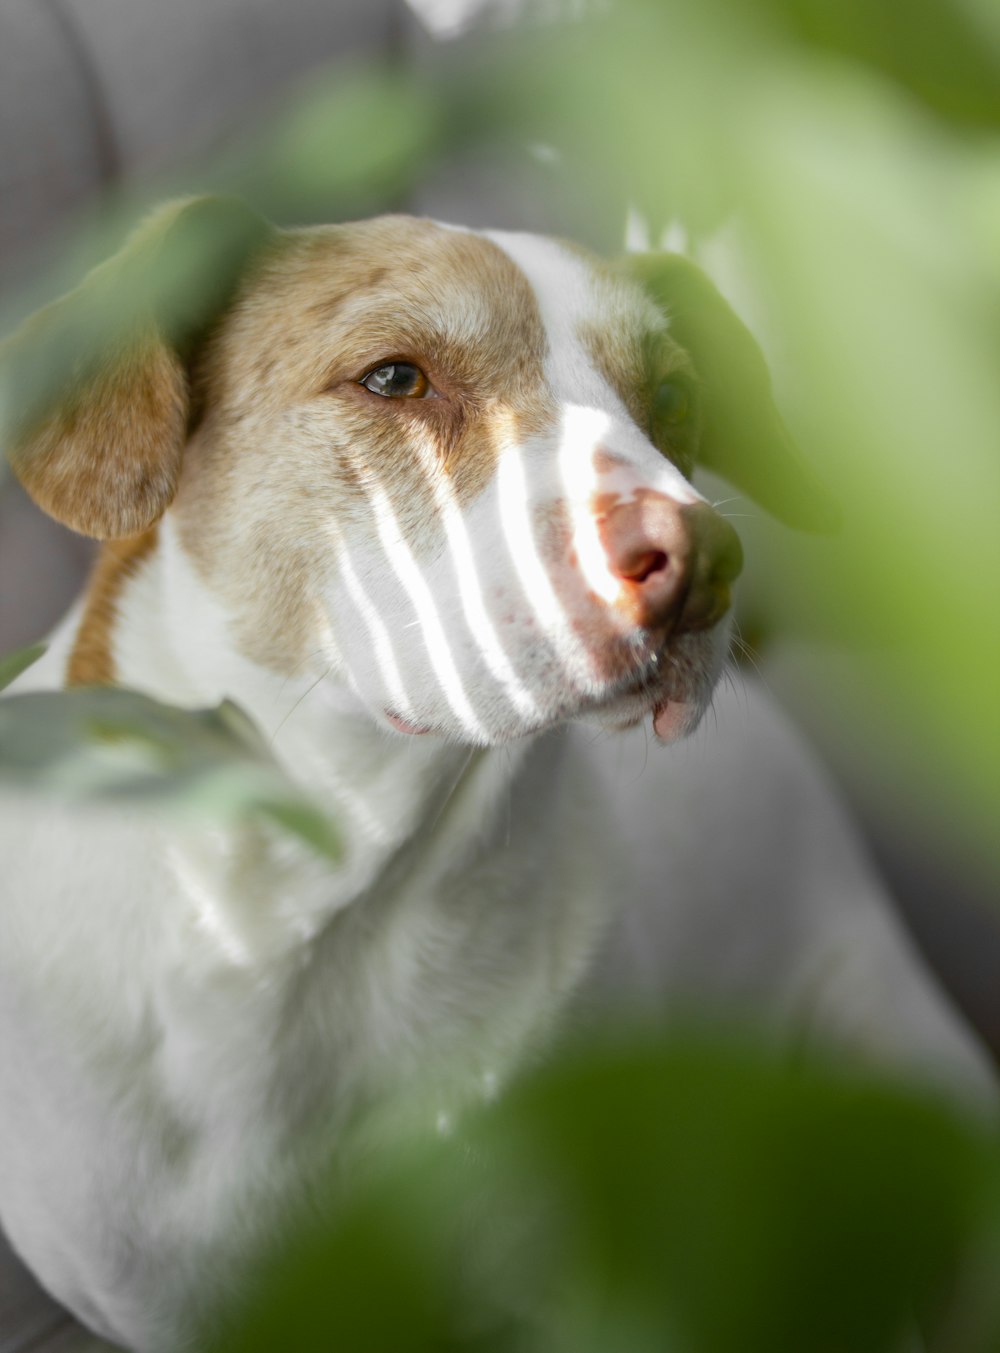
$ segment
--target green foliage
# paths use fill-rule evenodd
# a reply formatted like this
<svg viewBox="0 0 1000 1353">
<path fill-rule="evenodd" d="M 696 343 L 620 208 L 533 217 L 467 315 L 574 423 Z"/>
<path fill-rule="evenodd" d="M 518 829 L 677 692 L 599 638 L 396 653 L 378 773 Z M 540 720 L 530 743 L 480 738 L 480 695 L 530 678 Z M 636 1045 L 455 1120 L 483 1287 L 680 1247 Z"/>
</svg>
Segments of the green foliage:
<svg viewBox="0 0 1000 1353">
<path fill-rule="evenodd" d="M 589 187 L 595 211 L 579 225 L 585 238 L 611 238 L 629 201 L 650 221 L 654 245 L 661 227 L 676 219 L 711 253 L 713 232 L 738 222 L 738 238 L 721 261 L 729 285 L 773 360 L 780 403 L 797 440 L 845 513 L 837 541 L 809 542 L 755 519 L 752 502 L 733 505 L 749 554 L 744 601 L 754 629 L 774 636 L 806 635 L 849 654 L 850 662 L 813 666 L 807 708 L 826 711 L 831 746 L 853 747 L 884 800 L 894 796 L 1000 867 L 996 822 L 1000 809 L 1000 716 L 994 688 L 1000 661 L 1000 614 L 994 597 L 1000 564 L 1000 147 L 1000 11 L 986 3 L 818 4 L 808 0 L 772 0 L 753 8 L 733 0 L 620 0 L 591 22 L 532 32 L 461 87 L 485 126 L 566 149 L 571 171 Z"/>
<path fill-rule="evenodd" d="M 6 689 L 13 681 L 42 657 L 46 650 L 46 644 L 37 644 L 26 648 L 18 650 L 0 659 L 0 691 Z"/>
<path fill-rule="evenodd" d="M 334 68 L 309 84 L 292 103 L 278 113 L 262 136 L 255 137 L 221 172 L 227 186 L 281 221 L 341 220 L 382 211 L 416 185 L 444 137 L 441 121 L 444 109 L 440 100 L 428 89 L 399 70 Z"/>
<path fill-rule="evenodd" d="M 249 718 L 230 701 L 208 710 L 191 711 L 169 706 L 132 691 L 96 687 L 57 692 L 44 691 L 12 695 L 0 702 L 0 786 L 58 795 L 73 800 L 94 799 L 164 810 L 181 819 L 229 824 L 264 817 L 329 859 L 339 860 L 340 848 L 334 824 L 294 787 L 269 752 Z M 26 653 L 7 660 L 13 670 Z"/>
<path fill-rule="evenodd" d="M 1000 1183 L 1000 1155 L 981 1125 L 912 1092 L 806 1061 L 791 1069 L 741 1038 L 691 1035 L 571 1055 L 515 1088 L 450 1138 L 417 1146 L 346 1188 L 341 1181 L 312 1200 L 311 1219 L 279 1257 L 256 1297 L 210 1345 L 213 1353 L 260 1353 L 284 1345 L 305 1353 L 333 1349 L 497 1353 L 663 1353 L 897 1353 L 921 1327 L 926 1348 L 948 1353 L 989 1353 L 1000 1346 L 1000 1308 L 984 1261 L 996 1254 L 997 1232 L 989 1210 Z"/>
</svg>

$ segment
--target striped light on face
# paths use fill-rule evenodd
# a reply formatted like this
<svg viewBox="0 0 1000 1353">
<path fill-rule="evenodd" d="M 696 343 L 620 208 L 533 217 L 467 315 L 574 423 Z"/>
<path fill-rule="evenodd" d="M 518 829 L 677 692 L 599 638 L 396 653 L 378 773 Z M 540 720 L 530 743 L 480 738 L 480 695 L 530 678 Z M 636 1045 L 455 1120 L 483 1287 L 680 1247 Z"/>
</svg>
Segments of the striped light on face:
<svg viewBox="0 0 1000 1353">
<path fill-rule="evenodd" d="M 594 505 L 600 489 L 600 480 L 595 455 L 611 423 L 608 414 L 600 410 L 570 404 L 563 409 L 559 441 L 558 460 L 562 489 L 569 511 L 571 526 L 571 545 L 587 585 L 606 604 L 613 605 L 621 593 L 621 580 L 610 570 L 605 549 L 600 537 Z"/>
<path fill-rule="evenodd" d="M 482 570 L 473 548 L 468 525 L 451 481 L 441 470 L 441 456 L 431 439 L 417 430 L 414 440 L 425 473 L 432 489 L 458 586 L 463 615 L 476 647 L 489 671 L 518 715 L 532 723 L 537 721 L 540 713 L 539 707 L 510 661 L 487 610 L 481 577 Z"/>
</svg>

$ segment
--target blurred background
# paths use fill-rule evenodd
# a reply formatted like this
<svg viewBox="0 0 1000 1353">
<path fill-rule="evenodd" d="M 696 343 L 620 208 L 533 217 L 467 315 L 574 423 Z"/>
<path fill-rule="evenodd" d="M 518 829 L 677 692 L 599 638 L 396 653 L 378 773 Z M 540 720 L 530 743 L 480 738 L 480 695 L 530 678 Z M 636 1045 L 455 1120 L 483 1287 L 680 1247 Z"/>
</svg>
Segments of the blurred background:
<svg viewBox="0 0 1000 1353">
<path fill-rule="evenodd" d="M 170 0 L 0 0 L 0 318 L 4 329 L 76 280 L 158 198 L 206 189 L 239 192 L 281 223 L 295 224 L 404 209 L 459 223 L 562 233 L 612 256 L 630 246 L 685 245 L 706 265 L 767 347 L 784 411 L 805 453 L 840 500 L 846 524 L 836 539 L 804 537 L 743 502 L 730 505 L 749 553 L 739 619 L 761 675 L 825 754 L 921 946 L 969 1018 L 1000 1055 L 1000 30 L 994 0 L 762 0 L 752 8 L 726 0 Z M 0 655 L 43 636 L 79 588 L 92 547 L 44 518 L 0 469 Z M 39 1347 L 67 1352 L 81 1339 L 11 1263 L 0 1265 L 0 1353 Z"/>
</svg>

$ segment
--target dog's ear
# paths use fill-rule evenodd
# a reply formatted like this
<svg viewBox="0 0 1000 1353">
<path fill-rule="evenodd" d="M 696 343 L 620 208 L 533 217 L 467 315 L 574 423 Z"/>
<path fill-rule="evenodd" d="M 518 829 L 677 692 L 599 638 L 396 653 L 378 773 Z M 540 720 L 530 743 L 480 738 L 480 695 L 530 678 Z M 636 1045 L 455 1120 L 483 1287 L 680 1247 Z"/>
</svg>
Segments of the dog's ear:
<svg viewBox="0 0 1000 1353">
<path fill-rule="evenodd" d="M 785 523 L 815 532 L 835 530 L 841 515 L 835 502 L 797 450 L 774 402 L 769 371 L 758 344 L 706 274 L 683 255 L 668 252 L 627 255 L 620 263 L 639 282 L 668 316 L 670 334 L 691 354 L 704 388 L 703 422 L 698 461 L 730 481 Z"/>
<path fill-rule="evenodd" d="M 233 297 L 245 270 L 275 233 L 247 207 L 235 200 L 204 198 L 168 203 L 143 223 L 115 256 L 89 274 L 77 289 L 31 317 L 0 349 L 0 379 L 3 385 L 4 433 L 10 462 L 31 497 L 53 517 L 81 533 L 103 539 L 139 534 L 166 510 L 176 490 L 190 419 L 189 366 L 200 344 Z"/>
</svg>

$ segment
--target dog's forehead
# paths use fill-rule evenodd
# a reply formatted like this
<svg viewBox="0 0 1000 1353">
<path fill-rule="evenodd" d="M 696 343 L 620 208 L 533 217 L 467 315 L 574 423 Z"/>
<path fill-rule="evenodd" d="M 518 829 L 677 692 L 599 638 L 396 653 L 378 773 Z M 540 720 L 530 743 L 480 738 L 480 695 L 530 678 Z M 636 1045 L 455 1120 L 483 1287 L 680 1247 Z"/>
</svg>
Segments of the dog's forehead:
<svg viewBox="0 0 1000 1353">
<path fill-rule="evenodd" d="M 427 329 L 472 343 L 491 331 L 541 329 L 538 308 L 532 287 L 514 261 L 483 234 L 408 216 L 384 216 L 354 223 L 291 232 L 277 256 L 276 270 L 268 279 L 284 297 L 302 290 L 304 313 L 344 324 L 397 314 L 402 323 L 420 320 Z"/>
<path fill-rule="evenodd" d="M 654 335 L 666 335 L 667 318 L 638 285 L 580 247 L 535 234 L 490 231 L 486 235 L 511 258 L 528 281 L 537 301 L 547 341 L 549 379 L 559 393 L 581 397 L 580 380 L 593 385 L 592 393 L 599 398 L 605 394 L 607 383 L 627 399 L 629 388 L 641 377 L 647 340 Z M 587 382 L 588 366 L 595 381 Z"/>
<path fill-rule="evenodd" d="M 423 219 L 400 216 L 387 216 L 350 226 L 333 239 L 334 251 L 331 260 L 336 280 L 346 275 L 352 294 L 340 298 L 340 315 L 371 313 L 373 305 L 386 300 L 399 306 L 404 317 L 419 316 L 428 327 L 447 333 L 455 339 L 473 342 L 497 328 L 506 333 L 516 328 L 524 334 L 540 322 L 532 289 L 512 260 L 482 234 Z"/>
<path fill-rule="evenodd" d="M 276 305 L 286 308 L 295 293 L 301 297 L 297 310 L 322 326 L 333 345 L 366 335 L 376 345 L 420 348 L 422 341 L 444 346 L 459 365 L 476 352 L 487 359 L 487 370 L 531 362 L 540 375 L 543 364 L 550 384 L 576 386 L 586 367 L 618 387 L 622 370 L 634 376 L 644 336 L 664 326 L 664 318 L 639 288 L 578 247 L 534 234 L 471 230 L 407 216 L 385 216 L 358 223 L 296 232 L 265 286 Z"/>
<path fill-rule="evenodd" d="M 527 280 L 536 298 L 547 334 L 553 346 L 589 340 L 594 327 L 611 332 L 618 330 L 630 334 L 657 332 L 666 327 L 665 317 L 643 291 L 600 259 L 578 246 L 540 235 L 519 232 L 485 231 L 483 236 L 496 244 L 512 261 Z"/>
</svg>

